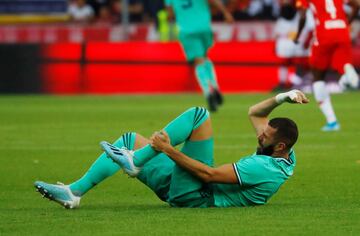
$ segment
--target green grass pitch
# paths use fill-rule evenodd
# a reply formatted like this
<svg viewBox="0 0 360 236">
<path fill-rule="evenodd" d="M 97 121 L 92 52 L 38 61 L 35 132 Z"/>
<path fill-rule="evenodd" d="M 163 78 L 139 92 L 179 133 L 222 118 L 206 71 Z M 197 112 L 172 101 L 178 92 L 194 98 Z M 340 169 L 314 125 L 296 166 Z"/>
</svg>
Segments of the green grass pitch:
<svg viewBox="0 0 360 236">
<path fill-rule="evenodd" d="M 69 183 L 82 175 L 100 153 L 99 142 L 103 140 L 113 141 L 126 131 L 136 131 L 146 136 L 159 129 L 178 114 L 190 106 L 204 105 L 203 98 L 199 95 L 119 96 L 102 97 L 98 96 L 61 97 L 39 96 L 0 96 L 0 235 L 205 235 L 360 235 L 360 93 L 348 93 L 331 97 L 343 130 L 335 133 L 322 133 L 319 128 L 324 124 L 324 120 L 314 101 L 307 105 L 297 105 L 285 104 L 274 111 L 273 116 L 289 116 L 298 123 L 300 130 L 300 138 L 295 148 L 297 155 L 297 167 L 294 175 L 265 206 L 245 208 L 175 209 L 160 201 L 148 188 L 137 181 L 129 178 L 121 172 L 97 186 L 84 197 L 80 208 L 75 210 L 67 210 L 54 203 L 41 198 L 32 185 L 35 180 Z M 235 161 L 253 152 L 256 146 L 256 139 L 247 117 L 247 110 L 249 106 L 269 96 L 268 94 L 254 95 L 226 95 L 226 102 L 219 112 L 212 115 L 215 137 L 215 161 L 217 165 Z"/>
</svg>

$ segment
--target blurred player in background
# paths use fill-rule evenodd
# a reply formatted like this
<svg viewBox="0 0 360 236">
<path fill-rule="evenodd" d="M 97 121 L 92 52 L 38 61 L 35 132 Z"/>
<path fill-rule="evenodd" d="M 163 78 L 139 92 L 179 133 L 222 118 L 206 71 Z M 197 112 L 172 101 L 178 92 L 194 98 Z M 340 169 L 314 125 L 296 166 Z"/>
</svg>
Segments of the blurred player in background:
<svg viewBox="0 0 360 236">
<path fill-rule="evenodd" d="M 213 45 L 213 35 L 211 27 L 211 15 L 209 5 L 209 3 L 213 4 L 223 14 L 225 21 L 230 23 L 234 21 L 232 16 L 225 7 L 220 0 L 165 0 L 166 5 L 171 19 L 174 15 L 179 31 L 179 39 L 185 53 L 187 61 L 195 67 L 195 71 L 196 77 L 204 95 L 207 100 L 209 109 L 211 111 L 216 111 L 219 105 L 223 104 L 223 97 L 219 88 L 213 63 L 211 61 L 207 56 L 208 49 Z"/>
<path fill-rule="evenodd" d="M 86 0 L 76 0 L 74 1 L 70 1 L 68 9 L 68 13 L 72 22 L 83 23 L 89 23 L 94 20 L 95 13 L 92 7 L 88 4 L 87 4 Z"/>
<path fill-rule="evenodd" d="M 294 40 L 296 36 L 299 23 L 299 14 L 297 13 L 294 0 L 281 0 L 280 16 L 276 22 L 274 30 L 274 36 L 276 40 L 275 49 L 277 56 L 283 59 L 284 63 L 283 65 L 279 67 L 279 84 L 274 90 L 284 90 L 294 86 L 300 86 L 303 82 L 304 77 L 309 73 L 308 64 L 308 58 L 310 54 L 310 42 L 313 36 L 313 31 L 315 27 L 315 23 L 311 12 L 307 9 L 307 20 L 303 30 L 299 38 L 299 43 L 295 45 Z M 295 65 L 295 71 L 290 73 L 288 66 L 290 65 Z"/>
<path fill-rule="evenodd" d="M 255 130 L 258 146 L 256 152 L 234 163 L 225 164 L 218 167 L 213 167 L 213 149 L 214 143 L 212 127 L 209 113 L 205 108 L 195 107 L 189 109 L 170 122 L 162 131 L 156 132 L 149 140 L 137 133 L 125 133 L 112 145 L 106 142 L 101 142 L 101 146 L 105 152 L 97 159 L 83 177 L 69 185 L 51 184 L 40 181 L 35 181 L 35 187 L 43 196 L 68 208 L 75 208 L 79 206 L 81 197 L 96 185 L 114 174 L 121 168 L 131 177 L 135 177 L 149 187 L 162 200 L 174 207 L 241 207 L 265 204 L 278 190 L 293 173 L 296 163 L 295 153 L 292 147 L 298 139 L 298 128 L 293 120 L 286 118 L 274 118 L 269 120 L 270 113 L 277 107 L 284 103 L 294 103 L 301 104 L 308 103 L 306 96 L 298 90 L 293 90 L 264 100 L 250 107 L 248 114 L 251 123 Z M 180 151 L 174 147 L 182 143 L 183 145 Z"/>
<path fill-rule="evenodd" d="M 359 5 L 355 0 L 349 0 L 348 3 L 352 10 L 347 17 L 344 11 L 344 4 L 343 0 L 297 0 L 296 5 L 299 10 L 300 18 L 298 32 L 295 42 L 297 42 L 306 22 L 306 9 L 310 7 L 316 20 L 315 39 L 312 45 L 310 58 L 309 62 L 311 67 L 314 79 L 313 86 L 313 90 L 316 101 L 319 103 L 320 108 L 326 119 L 327 124 L 321 129 L 324 131 L 336 131 L 341 128 L 338 122 L 330 99 L 330 95 L 326 88 L 324 80 L 327 70 L 331 68 L 337 71 L 341 76 L 339 83 L 342 88 L 357 88 L 359 81 L 358 76 L 352 64 L 351 40 L 350 38 L 349 25 L 358 13 Z"/>
</svg>

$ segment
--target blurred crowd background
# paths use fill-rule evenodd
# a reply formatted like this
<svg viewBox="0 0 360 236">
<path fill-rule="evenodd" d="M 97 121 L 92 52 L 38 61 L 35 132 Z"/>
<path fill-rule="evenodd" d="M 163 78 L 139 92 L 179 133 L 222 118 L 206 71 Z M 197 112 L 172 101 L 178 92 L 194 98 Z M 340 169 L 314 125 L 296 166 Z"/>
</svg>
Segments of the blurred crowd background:
<svg viewBox="0 0 360 236">
<path fill-rule="evenodd" d="M 198 91 L 193 72 L 186 62 L 180 45 L 174 42 L 177 38 L 177 27 L 167 21 L 167 14 L 165 10 L 165 0 L 0 0 L 0 68 L 2 79 L 0 83 L 0 92 L 42 92 L 60 94 L 95 93 L 138 93 Z M 299 64 L 295 55 L 287 55 L 295 50 L 286 47 L 296 48 L 292 40 L 297 30 L 298 20 L 294 0 L 222 0 L 227 9 L 232 13 L 236 22 L 232 24 L 225 23 L 222 14 L 211 7 L 215 45 L 208 56 L 219 66 L 218 74 L 220 85 L 225 92 L 270 91 L 280 85 L 305 87 L 309 85 L 308 70 L 299 70 L 294 66 Z M 351 27 L 353 46 L 354 65 L 360 69 L 360 24 L 359 15 Z M 153 86 L 137 86 L 138 90 L 133 90 L 135 82 L 142 85 L 148 82 Z M 283 48 L 286 55 L 279 53 L 279 48 Z M 301 55 L 301 59 L 307 61 L 307 55 Z"/>
<path fill-rule="evenodd" d="M 122 18 L 121 17 L 122 9 L 124 5 L 124 1 L 120 0 L 69 0 L 68 13 L 73 21 L 92 22 L 120 23 Z M 280 16 L 280 2 L 277 0 L 223 0 L 224 4 L 233 15 L 236 20 L 257 20 L 261 19 L 266 20 L 273 20 Z M 164 9 L 164 0 L 128 0 L 129 21 L 132 23 L 139 23 L 143 22 L 156 21 L 158 12 Z M 222 14 L 212 7 L 212 15 L 214 21 L 222 21 Z"/>
<path fill-rule="evenodd" d="M 46 14 L 67 14 L 66 21 L 91 24 L 104 23 L 110 23 L 114 24 L 121 23 L 123 18 L 121 13 L 125 12 L 129 15 L 128 19 L 130 23 L 137 23 L 157 21 L 159 11 L 164 10 L 164 0 L 0 0 L 0 15 L 15 14 L 37 13 Z M 281 9 L 284 4 L 288 5 L 289 0 L 222 0 L 224 4 L 233 15 L 235 19 L 239 21 L 244 20 L 276 20 L 282 13 Z M 222 21 L 222 15 L 214 8 L 212 8 L 212 16 L 214 21 Z M 123 10 L 126 6 L 126 11 Z"/>
</svg>

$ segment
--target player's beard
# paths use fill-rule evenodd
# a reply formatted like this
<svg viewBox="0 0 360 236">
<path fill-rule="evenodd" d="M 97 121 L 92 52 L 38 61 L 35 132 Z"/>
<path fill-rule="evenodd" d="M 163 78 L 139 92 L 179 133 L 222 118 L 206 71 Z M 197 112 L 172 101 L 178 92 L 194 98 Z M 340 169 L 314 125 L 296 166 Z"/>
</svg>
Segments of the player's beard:
<svg viewBox="0 0 360 236">
<path fill-rule="evenodd" d="M 264 147 L 258 146 L 257 149 L 256 154 L 259 155 L 263 155 L 272 156 L 273 152 L 274 154 L 274 149 L 275 145 L 270 145 L 266 147 Z"/>
<path fill-rule="evenodd" d="M 268 145 L 270 146 L 264 147 L 264 146 L 261 141 L 260 138 L 258 141 L 259 145 L 256 150 L 256 154 L 258 155 L 262 155 L 271 156 L 274 152 L 275 145 L 273 144 Z"/>
</svg>

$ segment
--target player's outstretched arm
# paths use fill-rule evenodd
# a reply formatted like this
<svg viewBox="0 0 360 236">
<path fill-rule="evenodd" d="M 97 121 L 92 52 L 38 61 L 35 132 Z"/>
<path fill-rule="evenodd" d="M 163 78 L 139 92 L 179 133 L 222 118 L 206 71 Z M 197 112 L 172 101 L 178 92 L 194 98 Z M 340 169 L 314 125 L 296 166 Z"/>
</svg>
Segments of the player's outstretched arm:
<svg viewBox="0 0 360 236">
<path fill-rule="evenodd" d="M 249 108 L 248 114 L 250 121 L 255 129 L 257 135 L 260 135 L 268 123 L 268 117 L 271 112 L 278 106 L 285 102 L 289 103 L 293 103 L 302 104 L 310 102 L 305 95 L 301 91 L 297 90 L 293 90 L 284 93 L 280 93 L 273 97 L 269 98 L 254 105 Z"/>
<path fill-rule="evenodd" d="M 168 156 L 179 166 L 186 170 L 193 175 L 200 179 L 206 183 L 239 183 L 234 170 L 232 164 L 226 164 L 219 167 L 215 168 L 210 167 L 198 161 L 193 159 L 181 152 L 177 150 L 172 146 L 170 145 L 170 141 L 168 135 L 163 130 L 161 133 L 157 132 L 151 137 L 151 146 L 158 151 L 165 153 Z"/>
<path fill-rule="evenodd" d="M 306 8 L 299 8 L 298 10 L 299 18 L 298 29 L 296 35 L 294 39 L 294 43 L 298 43 L 299 38 L 304 27 L 305 27 L 306 19 L 306 10 L 307 12 Z"/>
<path fill-rule="evenodd" d="M 222 2 L 223 1 L 217 0 L 208 0 L 211 4 L 217 8 L 223 15 L 226 22 L 229 23 L 233 23 L 234 21 L 234 19 L 230 12 L 228 11 Z"/>
</svg>

